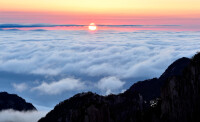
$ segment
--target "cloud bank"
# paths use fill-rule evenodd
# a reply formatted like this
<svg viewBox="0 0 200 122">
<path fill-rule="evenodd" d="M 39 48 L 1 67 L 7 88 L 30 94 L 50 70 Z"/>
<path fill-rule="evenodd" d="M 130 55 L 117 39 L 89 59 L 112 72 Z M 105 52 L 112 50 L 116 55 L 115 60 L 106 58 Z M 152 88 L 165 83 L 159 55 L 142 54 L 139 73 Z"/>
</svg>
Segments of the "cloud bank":
<svg viewBox="0 0 200 122">
<path fill-rule="evenodd" d="M 125 84 L 125 82 L 120 80 L 120 79 L 113 76 L 108 76 L 110 77 L 105 77 L 99 80 L 97 83 L 93 82 L 86 82 L 79 80 L 81 79 L 68 78 L 62 79 L 58 81 L 54 81 L 50 83 L 46 82 L 43 82 L 37 86 L 32 88 L 31 91 L 39 91 L 39 93 L 49 95 L 55 95 L 60 94 L 67 91 L 86 91 L 90 89 L 91 88 L 95 88 L 99 89 L 102 93 L 103 95 L 107 95 L 113 93 L 119 93 L 122 89 Z M 21 85 L 22 84 L 19 84 L 19 88 Z"/>
<path fill-rule="evenodd" d="M 61 75 L 65 74 L 74 76 L 75 75 L 98 76 L 116 76 L 120 78 L 149 77 L 159 76 L 171 62 L 183 56 L 191 56 L 200 49 L 199 42 L 199 32 L 170 32 L 148 31 L 131 32 L 105 31 L 96 32 L 92 34 L 86 31 L 56 31 L 32 32 L 9 31 L 0 33 L 0 70 L 3 71 L 19 73 L 46 75 Z"/>
<path fill-rule="evenodd" d="M 111 77 L 113 76 L 109 77 L 106 77 L 100 80 L 97 84 L 97 88 L 98 88 L 103 91 L 104 91 L 106 95 L 110 95 L 108 94 L 113 93 L 117 90 L 121 89 L 125 83 L 126 82 L 122 81 L 119 79 L 115 77 Z"/>
<path fill-rule="evenodd" d="M 59 94 L 65 91 L 75 90 L 82 89 L 85 87 L 85 84 L 78 79 L 68 78 L 66 78 L 59 81 L 56 81 L 49 83 L 44 82 L 40 85 L 36 87 L 32 88 L 32 91 L 41 91 L 39 92 L 43 93 L 51 95 Z"/>
<path fill-rule="evenodd" d="M 37 122 L 40 118 L 44 117 L 47 113 L 47 111 L 34 111 L 22 112 L 11 110 L 2 110 L 4 111 L 0 111 L 0 122 Z"/>
</svg>

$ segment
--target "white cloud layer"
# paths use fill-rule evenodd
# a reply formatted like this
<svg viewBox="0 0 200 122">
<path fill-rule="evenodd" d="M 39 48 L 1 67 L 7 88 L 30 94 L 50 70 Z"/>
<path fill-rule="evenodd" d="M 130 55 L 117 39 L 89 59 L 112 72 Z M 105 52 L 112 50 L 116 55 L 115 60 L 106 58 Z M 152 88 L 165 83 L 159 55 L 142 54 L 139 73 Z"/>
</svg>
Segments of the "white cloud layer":
<svg viewBox="0 0 200 122">
<path fill-rule="evenodd" d="M 172 61 L 183 56 L 191 56 L 200 49 L 200 32 L 178 32 L 156 31 L 139 31 L 131 32 L 109 31 L 101 31 L 94 33 L 90 33 L 86 31 L 80 31 L 44 31 L 40 32 L 36 31 L 1 31 L 0 36 L 0 70 L 5 71 L 19 73 L 37 74 L 46 75 L 54 75 L 69 74 L 71 75 L 78 74 L 90 76 L 116 76 L 120 78 L 124 78 L 139 77 L 139 76 L 146 77 L 159 76 Z"/>
<path fill-rule="evenodd" d="M 97 84 L 97 88 L 98 88 L 103 91 L 104 91 L 106 95 L 110 94 L 111 93 L 115 93 L 117 89 L 118 90 L 121 89 L 125 83 L 125 82 L 120 80 L 120 79 L 117 78 L 112 76 L 113 77 L 106 77 L 101 79 Z"/>
<path fill-rule="evenodd" d="M 59 94 L 66 91 L 74 90 L 83 89 L 85 86 L 85 84 L 78 79 L 68 78 L 63 79 L 58 81 L 55 81 L 50 83 L 44 82 L 38 86 L 33 88 L 32 87 L 32 91 L 40 91 L 42 93 L 52 95 Z"/>
<path fill-rule="evenodd" d="M 31 91 L 38 91 L 42 94 L 53 95 L 60 94 L 67 91 L 72 91 L 74 90 L 79 91 L 88 90 L 95 87 L 101 91 L 102 91 L 102 93 L 107 95 L 111 93 L 119 93 L 123 86 L 124 86 L 125 82 L 120 80 L 120 79 L 113 76 L 108 76 L 110 77 L 105 77 L 101 79 L 96 83 L 95 82 L 91 82 L 86 84 L 85 82 L 80 80 L 81 79 L 68 78 L 62 79 L 58 81 L 50 82 L 52 83 L 43 82 L 39 85 L 35 87 L 32 88 Z"/>
<path fill-rule="evenodd" d="M 183 57 L 190 57 L 200 50 L 200 31 L 196 32 L 192 31 L 188 32 L 184 31 L 180 32 L 172 31 L 128 31 L 106 30 L 100 30 L 93 33 L 83 30 L 71 30 L 63 31 L 56 30 L 52 31 L 0 31 L 0 71 L 11 73 L 8 75 L 4 75 L 0 82 L 7 87 L 11 87 L 12 81 L 18 84 L 12 85 L 16 90 L 21 91 L 25 90 L 25 87 L 19 82 L 27 83 L 29 88 L 34 92 L 21 92 L 27 96 L 32 95 L 30 99 L 34 101 L 44 101 L 48 102 L 52 100 L 57 104 L 61 98 L 66 98 L 60 94 L 65 92 L 69 97 L 78 92 L 77 90 L 82 89 L 81 91 L 86 91 L 91 90 L 95 92 L 103 91 L 103 94 L 114 93 L 118 93 L 122 90 L 127 88 L 130 84 L 136 82 L 135 79 L 145 79 L 155 77 L 159 77 L 170 64 L 177 59 Z M 117 81 L 120 84 L 116 90 L 112 88 L 102 88 L 100 84 L 105 84 L 108 82 L 103 82 L 106 78 L 117 78 L 115 83 L 109 81 L 108 83 L 116 85 Z M 24 81 L 20 81 L 22 78 L 15 82 L 12 78 L 12 73 L 18 74 L 22 77 L 26 74 L 29 79 L 24 78 Z M 43 78 L 33 78 L 33 80 L 28 75 L 36 74 Z M 67 79 L 70 77 L 74 77 L 75 78 Z M 125 81 L 126 85 L 122 85 Z M 99 87 L 96 86 L 99 82 Z M 37 95 L 39 94 L 45 94 L 43 95 Z"/>
<path fill-rule="evenodd" d="M 47 113 L 47 111 L 34 111 L 22 112 L 11 110 L 2 110 L 4 111 L 0 111 L 0 122 L 37 122 L 40 118 L 44 117 Z"/>
<path fill-rule="evenodd" d="M 21 83 L 17 84 L 16 83 L 12 83 L 12 85 L 16 91 L 21 92 L 27 89 L 28 87 L 29 86 L 25 83 Z"/>
</svg>

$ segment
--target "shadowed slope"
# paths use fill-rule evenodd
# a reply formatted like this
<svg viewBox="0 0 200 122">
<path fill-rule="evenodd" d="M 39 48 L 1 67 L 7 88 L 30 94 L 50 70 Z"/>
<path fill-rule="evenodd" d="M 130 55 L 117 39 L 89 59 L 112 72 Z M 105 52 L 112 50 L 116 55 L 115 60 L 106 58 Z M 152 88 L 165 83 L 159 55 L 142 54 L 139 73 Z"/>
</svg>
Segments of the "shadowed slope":
<svg viewBox="0 0 200 122">
<path fill-rule="evenodd" d="M 117 95 L 101 96 L 90 92 L 86 93 L 78 94 L 71 98 L 59 104 L 50 112 L 43 118 L 38 122 L 170 122 L 199 122 L 200 118 L 198 115 L 200 112 L 200 72 L 200 54 L 196 54 L 193 59 L 183 58 L 179 59 L 169 66 L 163 74 L 158 78 L 154 78 L 149 80 L 141 81 L 137 83 L 132 86 L 125 92 Z"/>
<path fill-rule="evenodd" d="M 31 103 L 27 103 L 24 99 L 14 94 L 9 94 L 6 92 L 0 92 L 0 111 L 2 110 L 11 109 L 19 111 L 25 111 L 32 110 L 36 110 L 36 109 Z"/>
</svg>

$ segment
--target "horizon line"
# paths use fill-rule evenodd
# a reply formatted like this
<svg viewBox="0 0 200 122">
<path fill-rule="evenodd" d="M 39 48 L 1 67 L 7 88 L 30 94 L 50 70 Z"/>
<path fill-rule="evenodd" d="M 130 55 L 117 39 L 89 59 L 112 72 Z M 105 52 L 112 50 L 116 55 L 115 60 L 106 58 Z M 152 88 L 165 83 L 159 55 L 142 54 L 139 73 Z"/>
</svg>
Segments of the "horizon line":
<svg viewBox="0 0 200 122">
<path fill-rule="evenodd" d="M 45 23 L 31 24 L 19 24 L 13 23 L 9 23 L 7 24 L 0 24 L 0 27 L 1 29 L 6 28 L 30 28 L 45 27 L 82 27 L 89 26 L 89 23 L 88 25 L 84 24 L 49 24 Z M 142 27 L 147 26 L 151 27 L 152 26 L 158 27 L 156 26 L 180 26 L 182 25 L 164 24 L 153 25 L 149 25 L 135 24 L 137 25 L 127 24 L 128 25 L 124 24 L 118 24 L 120 25 L 112 24 L 114 25 L 110 24 L 96 24 L 96 26 L 105 27 L 139 27 L 137 26 Z"/>
</svg>

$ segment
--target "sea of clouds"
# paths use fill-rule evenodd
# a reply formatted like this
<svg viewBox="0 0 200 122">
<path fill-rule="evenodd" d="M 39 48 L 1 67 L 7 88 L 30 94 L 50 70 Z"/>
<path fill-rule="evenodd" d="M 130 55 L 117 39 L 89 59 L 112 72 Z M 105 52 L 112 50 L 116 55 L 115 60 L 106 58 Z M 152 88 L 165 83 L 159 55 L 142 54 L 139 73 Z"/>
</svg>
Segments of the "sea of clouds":
<svg viewBox="0 0 200 122">
<path fill-rule="evenodd" d="M 84 30 L 60 30 L 42 31 L 34 30 L 36 31 L 2 30 L 0 32 L 0 81 L 2 84 L 0 88 L 9 92 L 16 93 L 32 102 L 34 102 L 40 105 L 53 105 L 79 92 L 90 91 L 105 95 L 112 93 L 118 93 L 122 92 L 132 84 L 137 81 L 155 77 L 159 77 L 170 64 L 177 59 L 183 57 L 190 57 L 200 50 L 200 32 L 188 31 L 147 31 L 143 30 L 139 31 L 130 31 L 102 30 L 91 32 Z"/>
</svg>

